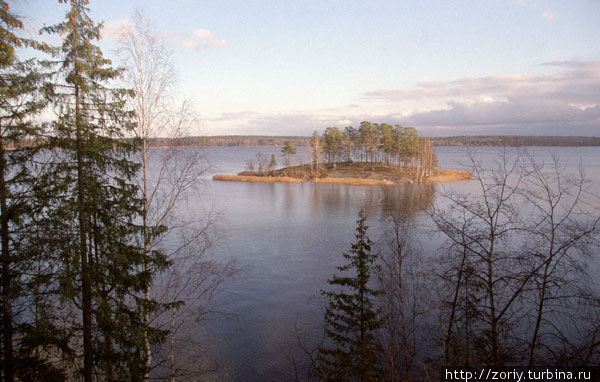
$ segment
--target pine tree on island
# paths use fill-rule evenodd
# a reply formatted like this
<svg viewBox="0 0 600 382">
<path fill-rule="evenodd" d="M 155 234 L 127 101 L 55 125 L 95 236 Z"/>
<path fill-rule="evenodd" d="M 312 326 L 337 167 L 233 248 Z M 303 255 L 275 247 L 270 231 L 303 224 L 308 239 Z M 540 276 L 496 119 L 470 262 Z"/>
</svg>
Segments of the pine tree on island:
<svg viewBox="0 0 600 382">
<path fill-rule="evenodd" d="M 287 142 L 286 140 L 282 149 L 282 154 L 286 155 L 286 167 L 290 167 L 291 166 L 292 160 L 293 155 L 295 155 L 297 151 L 296 147 L 292 145 L 291 141 L 287 140 Z"/>
</svg>

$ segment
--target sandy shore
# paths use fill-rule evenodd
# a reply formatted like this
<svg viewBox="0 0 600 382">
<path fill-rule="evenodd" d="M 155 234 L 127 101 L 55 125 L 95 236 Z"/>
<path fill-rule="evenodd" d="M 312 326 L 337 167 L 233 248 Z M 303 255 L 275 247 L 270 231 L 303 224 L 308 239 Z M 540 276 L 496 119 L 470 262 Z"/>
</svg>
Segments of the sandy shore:
<svg viewBox="0 0 600 382">
<path fill-rule="evenodd" d="M 403 178 L 398 180 L 363 178 L 355 178 L 333 177 L 307 179 L 282 176 L 256 176 L 240 175 L 218 174 L 213 176 L 213 180 L 222 181 L 252 182 L 273 183 L 296 183 L 308 181 L 316 183 L 322 183 L 371 186 L 388 186 L 406 183 L 413 183 L 407 178 Z M 434 175 L 427 178 L 424 182 L 448 182 L 474 179 L 473 174 L 467 171 L 447 169 L 436 169 Z"/>
</svg>

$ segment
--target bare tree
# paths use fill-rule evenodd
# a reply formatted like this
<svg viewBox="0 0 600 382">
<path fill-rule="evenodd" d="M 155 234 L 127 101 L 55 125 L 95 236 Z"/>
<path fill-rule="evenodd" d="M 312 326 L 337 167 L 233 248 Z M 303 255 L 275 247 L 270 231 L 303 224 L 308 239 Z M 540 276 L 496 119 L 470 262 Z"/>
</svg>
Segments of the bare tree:
<svg viewBox="0 0 600 382">
<path fill-rule="evenodd" d="M 258 165 L 258 173 L 262 175 L 263 174 L 267 172 L 268 172 L 269 166 L 269 162 L 268 158 L 264 153 L 260 152 L 256 154 L 256 161 Z"/>
<path fill-rule="evenodd" d="M 567 337 L 564 332 L 567 328 L 554 321 L 560 317 L 559 321 L 567 322 L 584 309 L 593 314 L 589 309 L 597 310 L 598 301 L 593 290 L 589 288 L 590 281 L 583 265 L 585 260 L 595 248 L 600 219 L 594 212 L 598 205 L 597 198 L 591 193 L 591 186 L 581 167 L 578 174 L 567 174 L 559 160 L 554 154 L 551 158 L 550 163 L 544 164 L 529 154 L 526 158 L 529 175 L 523 182 L 522 193 L 530 207 L 532 224 L 529 233 L 531 247 L 530 252 L 536 260 L 536 272 L 532 279 L 533 287 L 529 302 L 532 306 L 532 330 L 528 332 L 527 364 L 532 367 L 536 362 L 561 361 L 554 358 L 556 352 L 548 351 L 552 346 L 548 339 L 554 337 Z M 585 354 L 597 352 L 598 344 L 593 342 L 586 345 L 588 349 Z M 599 328 L 597 324 L 587 329 L 592 334 L 597 333 Z M 572 353 L 568 358 L 580 357 Z"/>
<path fill-rule="evenodd" d="M 301 322 L 301 315 L 297 314 L 293 329 L 285 336 L 280 349 L 286 361 L 281 369 L 282 379 L 291 379 L 291 374 L 293 371 L 294 381 L 315 381 L 320 379 L 317 376 L 318 369 L 317 358 L 318 348 L 322 346 L 326 338 L 324 320 L 318 328 L 306 322 Z M 315 337 L 316 330 L 321 334 Z M 325 313 L 323 311 L 323 318 Z"/>
<path fill-rule="evenodd" d="M 321 140 L 319 135 L 315 129 L 313 135 L 313 139 L 312 137 L 310 148 L 306 151 L 311 152 L 312 150 L 312 155 L 311 165 L 312 175 L 314 176 L 319 173 L 322 160 L 322 155 L 323 157 L 321 146 Z"/>
<path fill-rule="evenodd" d="M 514 240 L 523 230 L 523 222 L 514 201 L 523 176 L 521 163 L 519 157 L 515 158 L 504 151 L 492 169 L 487 169 L 472 157 L 472 170 L 476 176 L 478 194 L 459 194 L 446 192 L 441 194 L 448 208 L 439 210 L 435 207 L 429 212 L 438 229 L 450 240 L 449 269 L 442 277 L 450 284 L 453 294 L 449 296 L 451 320 L 446 323 L 444 342 L 444 356 L 450 356 L 449 347 L 456 344 L 455 338 L 474 339 L 467 345 L 455 346 L 453 357 L 445 359 L 446 364 L 458 359 L 467 364 L 472 362 L 499 365 L 507 361 L 512 353 L 510 341 L 514 320 L 519 314 L 515 302 L 522 292 L 530 274 L 526 255 L 521 250 L 520 241 Z M 458 324 L 457 303 L 463 308 L 462 325 L 469 328 L 467 335 L 456 337 L 454 332 Z M 471 346 L 477 346 L 476 352 L 472 350 Z M 471 359 L 476 354 L 481 358 Z M 524 268 L 526 274 L 519 274 Z M 465 350 L 460 355 L 458 350 Z"/>
<path fill-rule="evenodd" d="M 246 166 L 246 170 L 251 173 L 253 173 L 255 172 L 255 168 L 256 164 L 254 159 L 249 159 L 245 161 Z"/>
<path fill-rule="evenodd" d="M 517 361 L 531 365 L 567 353 L 559 349 L 567 338 L 575 338 L 563 322 L 576 320 L 583 306 L 589 312 L 597 312 L 597 299 L 592 290 L 581 281 L 586 279 L 584 264 L 586 254 L 597 247 L 598 217 L 593 215 L 596 207 L 590 205 L 592 196 L 582 173 L 577 176 L 566 176 L 556 158 L 547 169 L 531 157 L 522 152 L 504 149 L 491 167 L 485 166 L 469 153 L 476 186 L 471 192 L 441 192 L 437 206 L 428 211 L 436 227 L 448 240 L 448 254 L 444 259 L 444 268 L 439 277 L 444 295 L 441 307 L 443 362 L 448 365 L 490 364 L 495 366 Z M 594 353 L 593 343 L 579 344 L 571 349 L 581 353 L 581 346 Z M 598 324 L 579 329 L 596 334 Z M 544 349 L 544 359 L 538 358 Z"/>
<path fill-rule="evenodd" d="M 431 372 L 425 364 L 425 354 L 423 346 L 427 332 L 428 316 L 431 316 L 431 307 L 426 302 L 432 300 L 426 285 L 431 281 L 426 266 L 422 248 L 418 245 L 416 237 L 418 230 L 412 212 L 402 208 L 382 218 L 383 235 L 378 278 L 382 292 L 380 304 L 384 318 L 380 339 L 384 355 L 384 361 L 389 374 L 387 379 L 391 381 L 406 381 L 423 380 Z"/>
<path fill-rule="evenodd" d="M 151 349 L 147 331 L 145 335 L 147 379 L 153 369 L 168 362 L 171 380 L 178 375 L 180 362 L 175 358 L 184 353 L 173 345 L 184 336 L 191 339 L 189 332 L 206 311 L 205 305 L 223 279 L 235 272 L 235 266 L 231 263 L 218 263 L 208 257 L 208 253 L 215 241 L 219 214 L 209 210 L 203 219 L 201 214 L 185 214 L 190 210 L 183 205 L 193 193 L 197 193 L 203 177 L 209 171 L 209 162 L 200 148 L 176 148 L 176 139 L 182 137 L 197 125 L 198 121 L 189 101 L 175 102 L 176 77 L 169 50 L 152 29 L 150 23 L 139 11 L 135 16 L 135 25 L 124 32 L 120 38 L 119 54 L 126 68 L 125 80 L 134 90 L 136 95 L 132 105 L 136 112 L 138 125 L 137 134 L 142 143 L 140 162 L 143 168 L 140 178 L 145 204 L 142 224 L 144 228 L 143 243 L 146 252 L 162 251 L 172 263 L 171 267 L 152 284 L 148 283 L 145 290 L 145 298 L 148 302 L 153 294 L 158 301 L 172 304 L 170 309 L 153 317 L 146 313 L 145 320 L 147 325 L 169 332 L 165 346 L 169 346 L 169 351 L 165 352 L 164 348 Z M 170 138 L 168 147 L 150 148 L 151 139 L 158 137 Z M 202 362 L 194 362 L 195 372 L 202 373 Z M 185 375 L 195 374 L 191 370 L 185 369 Z M 160 355 L 160 359 L 153 359 L 153 354 Z M 194 205 L 194 211 L 202 207 Z"/>
</svg>

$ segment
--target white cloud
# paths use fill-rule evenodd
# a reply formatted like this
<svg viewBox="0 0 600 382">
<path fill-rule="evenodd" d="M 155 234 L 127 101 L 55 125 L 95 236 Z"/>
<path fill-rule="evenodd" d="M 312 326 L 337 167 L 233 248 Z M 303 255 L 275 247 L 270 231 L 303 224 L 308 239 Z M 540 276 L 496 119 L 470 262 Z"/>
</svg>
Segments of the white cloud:
<svg viewBox="0 0 600 382">
<path fill-rule="evenodd" d="M 541 18 L 545 21 L 549 23 L 553 22 L 557 17 L 557 13 L 551 10 L 544 10 L 541 14 Z"/>
<path fill-rule="evenodd" d="M 115 19 L 113 20 L 109 20 L 104 23 L 101 33 L 103 39 L 118 39 L 121 35 L 123 33 L 134 26 L 132 24 L 128 19 Z"/>
<path fill-rule="evenodd" d="M 352 125 L 357 126 L 362 120 L 368 120 L 385 122 L 400 123 L 398 117 L 394 115 L 376 115 L 367 113 L 356 115 L 349 115 L 343 111 L 333 112 L 310 112 L 294 111 L 277 113 L 241 111 L 242 112 L 226 112 L 212 118 L 206 118 L 205 121 L 210 124 L 213 129 L 221 133 L 230 134 L 287 135 L 310 136 L 315 130 L 320 133 L 327 127 L 334 126 L 341 128 Z"/>
<path fill-rule="evenodd" d="M 231 134 L 237 133 L 242 134 L 289 135 L 310 135 L 315 130 L 320 131 L 329 126 L 334 126 L 340 120 L 339 116 L 335 116 L 324 114 L 315 114 L 299 112 L 279 113 L 261 113 L 245 111 L 246 112 L 228 112 L 208 120 L 222 124 L 226 133 Z"/>
<path fill-rule="evenodd" d="M 200 52 L 217 47 L 225 47 L 230 46 L 228 42 L 221 38 L 215 32 L 205 29 L 194 29 L 194 30 L 183 32 L 167 32 L 156 35 L 157 38 L 170 41 L 173 43 L 180 44 L 184 47 L 190 49 Z M 135 27 L 128 19 L 115 19 L 104 22 L 101 36 L 105 39 L 117 39 L 126 31 Z"/>
<path fill-rule="evenodd" d="M 214 32 L 209 30 L 203 29 L 196 29 L 191 31 L 191 33 L 187 33 L 185 37 L 182 38 L 181 43 L 184 47 L 200 52 L 215 47 L 224 47 L 229 46 L 228 42 L 222 39 Z"/>
<path fill-rule="evenodd" d="M 213 117 L 207 117 L 206 120 L 212 122 L 240 123 L 240 122 L 247 121 L 261 114 L 250 111 L 238 111 L 234 112 L 225 112 Z"/>
<path fill-rule="evenodd" d="M 380 90 L 367 93 L 367 97 L 373 100 L 391 101 L 400 107 L 407 102 L 417 100 L 437 100 L 444 105 L 430 110 L 418 110 L 404 114 L 404 123 L 420 126 L 437 127 L 480 127 L 491 126 L 502 129 L 513 130 L 524 129 L 520 134 L 535 133 L 556 133 L 592 135 L 600 135 L 600 61 L 593 62 L 560 62 L 548 63 L 543 65 L 558 67 L 559 71 L 548 75 L 522 75 L 467 78 L 450 81 L 419 83 L 412 88 L 391 90 Z M 534 133 L 526 129 L 535 129 Z"/>
<path fill-rule="evenodd" d="M 419 83 L 409 88 L 370 91 L 360 104 L 346 104 L 338 108 L 331 108 L 318 111 L 261 112 L 255 111 L 227 112 L 205 120 L 210 128 L 223 133 L 282 135 L 290 134 L 308 136 L 315 130 L 321 132 L 328 126 L 344 127 L 350 125 L 357 127 L 362 120 L 414 126 L 423 134 L 440 135 L 484 134 L 551 135 L 600 135 L 600 61 L 592 62 L 565 61 L 542 64 L 554 68 L 554 72 L 546 75 L 518 75 L 463 78 L 449 81 Z"/>
<path fill-rule="evenodd" d="M 592 62 L 568 62 L 546 63 L 545 66 L 557 66 L 562 69 L 555 73 L 547 75 L 519 75 L 464 78 L 458 80 L 417 83 L 413 88 L 399 89 L 385 89 L 368 92 L 364 95 L 371 99 L 378 99 L 401 102 L 423 99 L 458 100 L 479 99 L 507 101 L 524 98 L 549 99 L 560 101 L 564 103 L 571 102 L 575 104 L 600 104 L 600 60 Z"/>
</svg>

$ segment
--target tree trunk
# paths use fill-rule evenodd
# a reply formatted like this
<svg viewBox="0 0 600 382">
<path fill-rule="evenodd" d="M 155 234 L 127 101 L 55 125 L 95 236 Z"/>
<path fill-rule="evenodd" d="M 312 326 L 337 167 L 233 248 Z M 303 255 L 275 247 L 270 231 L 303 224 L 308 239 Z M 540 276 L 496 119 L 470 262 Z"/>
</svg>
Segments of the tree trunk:
<svg viewBox="0 0 600 382">
<path fill-rule="evenodd" d="M 1 224 L 0 228 L 1 242 L 2 268 L 2 329 L 3 351 L 3 363 L 2 367 L 5 381 L 14 381 L 13 368 L 13 322 L 11 290 L 11 264 L 9 244 L 9 224 L 8 201 L 8 192 L 5 177 L 5 172 L 7 167 L 6 154 L 4 147 L 4 140 L 0 132 L 0 192 Z"/>
<path fill-rule="evenodd" d="M 112 352 L 112 342 L 111 338 L 108 334 L 105 340 L 105 349 L 106 353 L 108 356 L 107 362 L 106 381 L 109 382 L 114 382 L 114 370 L 112 365 L 112 361 L 110 357 L 110 355 Z"/>
<path fill-rule="evenodd" d="M 175 382 L 176 378 L 175 352 L 175 346 L 174 341 L 175 339 L 173 335 L 171 335 L 170 342 L 170 346 L 169 359 L 171 372 L 170 375 L 170 380 L 171 382 Z M 175 329 L 176 313 L 176 308 L 173 308 L 172 311 L 171 329 L 171 333 L 174 333 Z"/>
<path fill-rule="evenodd" d="M 528 362 L 527 367 L 530 368 L 532 367 L 535 361 L 535 352 L 536 344 L 538 340 L 539 332 L 543 316 L 544 309 L 544 305 L 546 298 L 547 287 L 548 277 L 548 269 L 550 265 L 550 260 L 545 264 L 543 276 L 542 285 L 540 289 L 540 299 L 538 307 L 536 314 L 536 319 L 534 331 L 528 353 Z"/>
<path fill-rule="evenodd" d="M 491 246 L 487 261 L 487 292 L 489 300 L 490 317 L 489 315 L 490 323 L 490 331 L 491 353 L 491 365 L 495 366 L 499 366 L 498 332 L 498 318 L 496 314 L 494 279 L 494 241 L 492 240 Z M 495 238 L 495 231 L 490 232 L 490 237 Z"/>
<path fill-rule="evenodd" d="M 147 158 L 148 142 L 148 137 L 144 130 L 143 134 L 142 145 L 143 189 L 143 199 L 144 203 L 143 218 L 143 228 L 144 254 L 147 259 L 150 255 L 151 247 L 148 231 L 148 213 L 149 209 L 148 192 L 148 176 L 147 172 L 148 168 Z M 148 307 L 144 306 L 144 336 L 145 358 L 145 364 L 144 381 L 148 381 L 152 360 L 152 354 L 148 332 L 149 324 L 149 314 Z M 144 297 L 147 304 L 150 302 L 150 281 L 145 284 Z M 149 272 L 148 260 L 145 260 L 144 265 L 144 271 Z"/>
<path fill-rule="evenodd" d="M 92 306 L 91 287 L 89 277 L 87 249 L 86 241 L 87 233 L 87 218 L 85 209 L 84 168 L 84 147 L 83 142 L 80 109 L 80 89 L 76 84 L 75 89 L 76 108 L 75 112 L 76 122 L 76 149 L 77 163 L 78 211 L 79 237 L 80 241 L 79 245 L 81 266 L 82 306 L 83 334 L 83 355 L 84 359 L 83 372 L 84 382 L 92 382 L 93 357 L 92 338 Z"/>
</svg>

